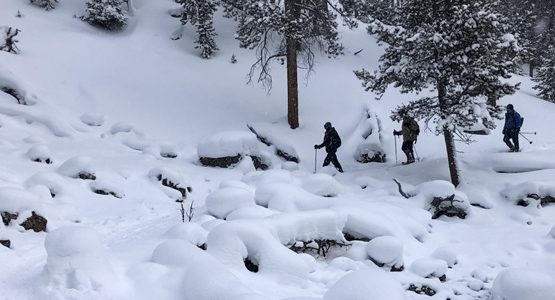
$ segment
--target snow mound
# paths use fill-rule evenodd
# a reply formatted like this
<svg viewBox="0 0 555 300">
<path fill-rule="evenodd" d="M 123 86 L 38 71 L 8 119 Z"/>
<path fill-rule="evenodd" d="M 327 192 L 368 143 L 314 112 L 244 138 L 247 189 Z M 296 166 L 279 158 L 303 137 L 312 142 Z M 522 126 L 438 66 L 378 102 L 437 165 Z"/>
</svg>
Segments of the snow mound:
<svg viewBox="0 0 555 300">
<path fill-rule="evenodd" d="M 228 131 L 226 132 L 222 132 L 206 138 L 199 143 L 197 151 L 199 157 L 215 158 L 226 157 L 231 157 L 239 155 L 259 155 L 260 153 L 259 143 L 255 135 L 248 131 Z"/>
<path fill-rule="evenodd" d="M 113 135 L 115 135 L 119 133 L 129 133 L 134 131 L 135 130 L 133 126 L 129 124 L 123 123 L 116 123 L 111 127 L 110 132 Z"/>
<path fill-rule="evenodd" d="M 152 255 L 152 261 L 161 264 L 181 268 L 184 272 L 180 289 L 183 299 L 190 300 L 211 300 L 215 299 L 238 300 L 261 300 L 268 299 L 255 293 L 241 282 L 237 277 L 230 272 L 218 261 L 204 251 L 188 242 L 181 240 L 168 240 L 157 246 Z"/>
<path fill-rule="evenodd" d="M 401 285 L 386 273 L 380 270 L 360 270 L 348 274 L 342 278 L 329 289 L 325 294 L 323 298 L 325 300 L 366 300 L 370 299 L 375 300 L 400 300 L 404 299 L 404 290 Z"/>
<path fill-rule="evenodd" d="M 53 231 L 48 234 L 45 241 L 45 245 L 47 254 L 47 262 L 45 270 L 52 285 L 62 290 L 67 290 L 68 295 L 75 292 L 75 290 L 100 297 L 114 296 L 119 290 L 121 291 L 123 284 L 120 278 L 118 278 L 109 260 L 109 258 L 97 232 L 90 228 L 84 227 L 73 226 L 71 227 L 63 227 Z"/>
<path fill-rule="evenodd" d="M 227 214 L 226 220 L 252 219 L 263 219 L 275 214 L 276 212 L 261 206 L 249 206 L 247 207 L 242 207 L 233 211 L 228 216 Z"/>
<path fill-rule="evenodd" d="M 81 114 L 80 120 L 85 124 L 89 126 L 93 126 L 95 127 L 102 126 L 104 123 L 104 117 L 103 115 L 89 114 L 83 114 L 82 116 Z"/>
<path fill-rule="evenodd" d="M 167 231 L 166 235 L 171 238 L 175 239 L 179 239 L 187 241 L 196 246 L 201 246 L 206 243 L 208 234 L 208 232 L 198 224 L 191 222 L 186 223 L 181 223 L 173 227 Z"/>
<path fill-rule="evenodd" d="M 61 194 L 65 191 L 64 187 L 68 185 L 66 178 L 63 177 L 56 173 L 50 172 L 39 172 L 32 176 L 26 181 L 25 186 L 29 188 L 36 186 L 43 186 L 47 187 L 50 191 L 52 197 L 54 197 Z"/>
<path fill-rule="evenodd" d="M 313 174 L 304 179 L 302 185 L 303 188 L 311 193 L 321 196 L 328 197 L 335 197 L 341 193 L 342 187 L 340 183 L 336 181 L 333 177 L 327 174 Z"/>
<path fill-rule="evenodd" d="M 95 167 L 94 169 L 92 158 L 85 156 L 79 156 L 68 159 L 58 168 L 58 172 L 62 175 L 73 178 L 80 178 L 85 177 L 94 176 L 95 172 Z"/>
<path fill-rule="evenodd" d="M 550 231 L 550 236 L 555 239 L 555 225 Z"/>
<path fill-rule="evenodd" d="M 538 205 L 543 205 L 555 202 L 555 184 L 552 182 L 544 182 L 538 181 L 536 182 L 526 182 L 510 187 L 506 189 L 501 192 L 502 196 L 508 200 L 516 204 L 526 206 L 531 202 L 537 202 Z"/>
<path fill-rule="evenodd" d="M 432 257 L 446 262 L 449 268 L 451 268 L 458 263 L 458 261 L 456 253 L 449 249 L 444 247 L 436 249 L 432 254 Z"/>
<path fill-rule="evenodd" d="M 223 219 L 227 217 L 234 210 L 241 208 L 255 205 L 254 198 L 254 192 L 251 188 L 245 187 L 238 187 L 227 186 L 217 190 L 208 195 L 206 199 L 206 205 L 208 212 L 217 217 Z"/>
<path fill-rule="evenodd" d="M 26 154 L 27 157 L 31 160 L 37 162 L 44 162 L 48 164 L 49 164 L 53 163 L 52 156 L 50 153 L 50 151 L 46 145 L 35 145 L 30 148 Z"/>
<path fill-rule="evenodd" d="M 394 237 L 388 236 L 376 237 L 378 238 L 373 239 L 367 244 L 366 249 L 368 256 L 379 266 L 394 267 L 398 269 L 404 266 L 403 259 L 403 246 L 402 242 L 398 239 Z"/>
<path fill-rule="evenodd" d="M 0 189 L 0 212 L 7 212 L 14 213 L 21 212 L 29 210 L 36 209 L 40 204 L 37 200 L 35 195 L 29 191 L 18 188 L 12 187 L 4 187 Z"/>
<path fill-rule="evenodd" d="M 555 282 L 548 275 L 526 269 L 508 269 L 499 273 L 494 282 L 492 289 L 492 300 L 551 300 L 555 299 Z"/>
<path fill-rule="evenodd" d="M 411 266 L 411 270 L 416 274 L 422 277 L 428 278 L 431 277 L 435 277 L 439 278 L 444 277 L 447 271 L 448 267 L 446 262 L 442 260 L 430 258 L 422 258 L 414 261 Z"/>
</svg>

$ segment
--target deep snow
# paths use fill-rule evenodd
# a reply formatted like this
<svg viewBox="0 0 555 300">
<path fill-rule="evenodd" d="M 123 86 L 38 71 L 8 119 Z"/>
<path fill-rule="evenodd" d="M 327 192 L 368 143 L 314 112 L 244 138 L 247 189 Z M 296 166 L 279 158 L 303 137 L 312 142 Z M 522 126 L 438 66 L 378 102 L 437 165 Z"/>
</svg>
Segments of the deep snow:
<svg viewBox="0 0 555 300">
<path fill-rule="evenodd" d="M 292 132 L 286 125 L 284 68 L 274 66 L 274 87 L 269 94 L 259 86 L 245 84 L 253 53 L 238 48 L 233 38 L 234 25 L 228 20 L 217 20 L 219 52 L 211 61 L 199 58 L 191 42 L 194 33 L 189 27 L 179 42 L 169 38 L 179 24 L 167 12 L 178 5 L 171 1 L 133 0 L 135 9 L 127 30 L 117 34 L 100 31 L 73 17 L 83 13 L 85 0 L 61 0 L 57 8 L 48 12 L 19 0 L 0 1 L 0 24 L 20 28 L 20 55 L 0 52 L 0 84 L 18 89 L 30 105 L 18 105 L 12 97 L 0 91 L 0 211 L 21 212 L 8 227 L 0 223 L 0 240 L 11 239 L 12 249 L 0 246 L 0 299 L 323 299 L 327 300 L 362 299 L 371 292 L 379 299 L 428 299 L 406 289 L 412 284 L 429 286 L 437 291 L 436 299 L 486 299 L 512 293 L 534 295 L 527 288 L 541 289 L 542 298 L 555 299 L 549 287 L 555 280 L 555 206 L 515 206 L 515 202 L 528 193 L 549 193 L 555 187 L 555 134 L 551 129 L 555 106 L 535 98 L 529 78 L 517 76 L 513 80 L 522 81 L 522 90 L 501 102 L 510 103 L 526 118 L 524 130 L 537 132 L 532 145 L 521 139 L 522 153 L 505 153 L 499 129 L 488 136 L 477 136 L 473 145 L 459 144 L 463 184 L 456 190 L 471 212 L 466 220 L 447 218 L 432 220 L 425 201 L 444 191 L 453 192 L 452 186 L 439 180 L 449 179 L 442 138 L 424 130 L 416 145 L 420 161 L 410 166 L 395 166 L 394 139 L 389 133 L 401 126 L 388 119 L 388 113 L 399 103 L 412 99 L 391 89 L 379 103 L 363 90 L 351 70 L 376 66 L 380 49 L 362 30 L 343 32 L 347 54 L 333 61 L 318 57 L 315 71 L 300 89 L 301 128 Z M 233 170 L 200 167 L 197 153 L 229 154 L 218 145 L 222 132 L 239 132 L 228 144 L 268 151 L 263 144 L 255 142 L 245 126 L 249 122 L 283 146 L 294 149 L 302 161 L 297 168 L 274 157 L 271 171 L 255 171 L 248 158 Z M 367 108 L 378 116 L 384 133 L 380 140 L 390 162 L 364 165 L 355 162 Z M 347 172 L 341 175 L 326 167 L 314 175 L 314 144 L 322 142 L 324 121 L 332 121 L 344 141 L 338 155 Z M 183 225 L 177 201 L 183 194 L 157 180 L 158 173 L 181 187 L 193 187 L 183 206 L 194 205 L 193 223 Z M 316 239 L 332 240 L 347 246 L 334 246 L 325 258 L 314 249 L 306 254 L 296 254 L 286 247 L 306 244 L 311 248 Z M 25 232 L 19 224 L 34 211 L 48 218 L 48 233 Z M 369 258 L 373 256 L 394 265 L 404 264 L 404 271 L 389 273 L 389 267 L 378 268 Z M 409 199 L 400 198 L 392 178 L 398 178 L 417 197 Z M 247 257 L 259 266 L 258 273 L 249 272 L 242 261 Z M 521 270 L 536 279 L 530 286 L 516 274 Z M 82 170 L 95 175 L 96 181 L 76 179 Z M 342 239 L 345 232 L 362 240 L 349 242 Z M 33 161 L 50 157 L 52 165 Z M 228 62 L 232 54 L 237 56 L 238 64 Z M 447 282 L 439 282 L 440 273 L 446 274 Z M 96 194 L 99 189 L 115 195 Z M 375 134 L 370 142 L 380 142 Z"/>
</svg>

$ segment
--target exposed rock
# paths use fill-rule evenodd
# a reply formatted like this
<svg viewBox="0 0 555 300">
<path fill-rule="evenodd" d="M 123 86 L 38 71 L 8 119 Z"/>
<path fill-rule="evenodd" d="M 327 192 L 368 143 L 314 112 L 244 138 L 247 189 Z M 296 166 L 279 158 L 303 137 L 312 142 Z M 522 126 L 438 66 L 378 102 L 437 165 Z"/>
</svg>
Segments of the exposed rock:
<svg viewBox="0 0 555 300">
<path fill-rule="evenodd" d="M 552 203 L 555 203 L 555 197 L 548 195 L 541 197 L 540 195 L 536 194 L 528 194 L 526 198 L 521 199 L 516 203 L 517 205 L 526 207 L 530 204 L 530 200 L 536 200 L 538 204 L 542 207 Z"/>
<path fill-rule="evenodd" d="M 79 178 L 83 180 L 96 180 L 96 176 L 93 174 L 86 172 L 80 172 L 78 175 Z"/>
<path fill-rule="evenodd" d="M 444 215 L 450 217 L 458 217 L 462 219 L 465 219 L 467 215 L 467 211 L 462 207 L 455 205 L 455 202 L 464 202 L 459 200 L 455 199 L 455 194 L 445 198 L 439 197 L 434 197 L 430 205 L 432 210 L 432 218 L 436 219 Z"/>
<path fill-rule="evenodd" d="M 300 161 L 298 156 L 292 148 L 292 150 L 294 151 L 283 149 L 287 147 L 280 147 L 269 137 L 255 130 L 253 126 L 247 124 L 248 129 L 254 134 L 255 134 L 258 140 L 264 144 L 270 147 L 275 147 L 275 154 L 280 157 L 287 161 L 298 163 Z M 257 169 L 259 168 L 255 166 Z M 253 159 L 254 162 L 254 156 Z"/>
<path fill-rule="evenodd" d="M 101 189 L 93 189 L 93 192 L 100 195 L 110 195 L 116 198 L 122 198 L 122 196 L 115 192 Z"/>
<path fill-rule="evenodd" d="M 8 248 L 11 248 L 11 241 L 9 240 L 0 240 L 0 245 L 2 245 Z"/>
<path fill-rule="evenodd" d="M 426 285 L 422 284 L 414 284 L 412 282 L 407 290 L 414 292 L 418 294 L 424 294 L 428 296 L 434 296 L 436 293 L 436 291 L 432 288 Z"/>
<path fill-rule="evenodd" d="M 4 225 L 8 226 L 12 220 L 14 220 L 18 218 L 19 214 L 17 213 L 12 213 L 14 214 L 7 212 L 2 212 L 1 214 L 2 220 L 4 224 Z"/>
<path fill-rule="evenodd" d="M 26 229 L 24 230 L 32 230 L 36 232 L 46 232 L 47 224 L 47 219 L 37 214 L 33 210 L 32 215 L 32 216 L 28 218 L 23 223 L 19 224 Z"/>
<path fill-rule="evenodd" d="M 248 256 L 244 261 L 245 265 L 245 266 L 250 272 L 257 273 L 259 270 L 259 266 L 252 261 Z"/>
<path fill-rule="evenodd" d="M 54 162 L 49 158 L 45 159 L 45 160 L 38 158 L 37 158 L 32 161 L 40 163 L 52 164 Z"/>
<path fill-rule="evenodd" d="M 238 154 L 239 155 L 233 156 L 229 156 L 216 158 L 204 157 L 200 157 L 200 163 L 204 166 L 215 167 L 224 168 L 228 168 L 235 165 L 241 161 L 242 157 L 242 156 Z"/>
</svg>

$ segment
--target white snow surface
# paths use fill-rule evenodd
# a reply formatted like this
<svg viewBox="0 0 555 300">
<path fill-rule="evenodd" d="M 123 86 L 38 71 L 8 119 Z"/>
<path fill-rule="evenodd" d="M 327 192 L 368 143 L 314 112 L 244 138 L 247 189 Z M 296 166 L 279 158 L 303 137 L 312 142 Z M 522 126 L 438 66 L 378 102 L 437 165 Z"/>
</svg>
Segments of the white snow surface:
<svg viewBox="0 0 555 300">
<path fill-rule="evenodd" d="M 432 134 L 423 123 L 416 147 L 420 161 L 407 167 L 395 164 L 395 140 L 389 133 L 401 126 L 388 118 L 394 107 L 416 98 L 392 88 L 377 102 L 372 93 L 365 93 L 351 71 L 362 68 L 376 69 L 381 49 L 362 27 L 355 31 L 341 30 L 346 54 L 333 61 L 317 55 L 315 71 L 308 76 L 300 69 L 300 128 L 291 131 L 286 121 L 285 69 L 277 63 L 272 70 L 274 86 L 270 93 L 255 85 L 246 85 L 246 75 L 255 58 L 253 51 L 239 48 L 234 36 L 234 23 L 217 15 L 215 23 L 220 51 L 210 60 L 200 59 L 194 46 L 195 30 L 186 25 L 182 40 L 172 41 L 169 37 L 181 24 L 167 12 L 180 6 L 173 1 L 132 1 L 132 13 L 125 31 L 114 34 L 94 28 L 74 17 L 84 14 L 85 0 L 60 1 L 55 9 L 47 12 L 23 0 L 0 0 L 0 26 L 19 27 L 20 55 L 0 52 L 0 85 L 15 89 L 28 105 L 21 105 L 9 94 L 0 91 L 0 212 L 20 213 L 8 226 L 0 221 L 0 240 L 10 240 L 11 248 L 0 246 L 0 299 L 93 299 L 288 300 L 397 299 L 424 299 L 429 297 L 405 290 L 412 284 L 429 286 L 437 290 L 436 299 L 474 300 L 500 297 L 512 300 L 552 300 L 555 275 L 555 205 L 520 207 L 514 203 L 531 193 L 553 196 L 555 136 L 552 126 L 555 105 L 535 98 L 530 77 L 516 76 L 511 80 L 522 83 L 520 92 L 500 100 L 503 106 L 511 102 L 526 120 L 523 131 L 534 131 L 532 144 L 521 141 L 522 153 L 507 153 L 499 127 L 486 136 L 474 136 L 476 142 L 470 145 L 456 143 L 462 182 L 457 188 L 450 184 L 443 137 Z M 337 154 L 346 172 L 340 175 L 331 167 L 321 168 L 325 153 L 312 148 L 322 141 L 324 122 L 331 121 L 344 141 Z M 199 155 L 215 156 L 260 154 L 273 163 L 269 171 L 255 171 L 248 157 L 234 169 L 202 168 L 198 163 Z M 432 198 L 454 195 L 470 213 L 465 219 L 443 217 L 432 221 L 428 205 Z M 248 131 L 245 124 L 253 124 L 280 147 L 299 156 L 300 164 L 285 163 Z M 359 164 L 353 159 L 360 144 L 379 145 L 389 158 L 385 164 Z M 48 219 L 47 232 L 25 231 L 20 224 L 34 212 Z M 393 273 L 370 262 L 369 256 L 396 263 L 401 260 L 408 269 Z M 162 185 L 158 174 L 181 188 L 194 188 L 185 200 L 177 189 Z M 414 198 L 402 198 L 391 178 L 397 178 Z M 181 205 L 174 200 L 182 200 L 186 214 L 192 206 L 191 222 L 182 223 Z M 96 174 L 96 181 L 74 180 L 82 171 Z M 382 136 L 373 133 L 365 142 L 362 137 L 370 127 L 382 127 Z M 325 256 L 314 248 L 322 241 L 333 244 Z M 250 272 L 245 265 L 245 258 L 258 266 L 258 273 Z M 96 189 L 114 192 L 122 198 L 96 194 Z M 53 164 L 35 163 L 32 158 L 52 158 Z M 293 245 L 307 246 L 306 254 L 290 250 Z M 446 283 L 426 276 L 446 274 Z M 363 119 L 366 109 L 380 119 Z M 239 63 L 229 64 L 230 55 L 235 54 Z"/>
</svg>

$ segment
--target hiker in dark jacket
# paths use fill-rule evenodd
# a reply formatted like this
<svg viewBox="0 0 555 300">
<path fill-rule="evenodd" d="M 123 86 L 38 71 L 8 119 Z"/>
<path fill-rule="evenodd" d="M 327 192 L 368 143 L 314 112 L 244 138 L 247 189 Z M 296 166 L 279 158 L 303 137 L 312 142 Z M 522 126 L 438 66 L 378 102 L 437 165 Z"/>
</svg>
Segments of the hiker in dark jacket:
<svg viewBox="0 0 555 300">
<path fill-rule="evenodd" d="M 518 112 L 514 111 L 514 105 L 510 104 L 507 107 L 507 111 L 505 115 L 505 124 L 503 130 L 504 139 L 503 140 L 510 149 L 509 152 L 520 152 L 519 145 L 519 137 L 520 129 L 523 123 L 523 119 Z"/>
<path fill-rule="evenodd" d="M 330 122 L 326 122 L 324 126 L 325 130 L 325 134 L 324 139 L 322 144 L 318 145 L 314 145 L 314 148 L 317 149 L 324 147 L 327 153 L 327 155 L 324 161 L 323 166 L 328 166 L 331 162 L 339 172 L 343 173 L 342 167 L 337 158 L 336 154 L 337 150 L 341 145 L 341 140 L 337 132 Z"/>
<path fill-rule="evenodd" d="M 402 151 L 404 152 L 408 160 L 402 164 L 410 164 L 415 162 L 414 149 L 414 142 L 415 144 L 420 131 L 418 123 L 413 118 L 409 116 L 407 112 L 402 111 L 400 113 L 403 118 L 402 126 L 402 130 L 398 131 L 394 130 L 394 135 L 402 135 L 403 137 Z"/>
</svg>

